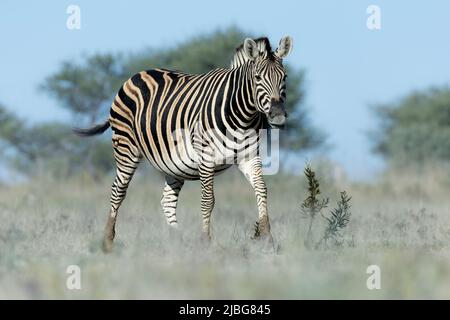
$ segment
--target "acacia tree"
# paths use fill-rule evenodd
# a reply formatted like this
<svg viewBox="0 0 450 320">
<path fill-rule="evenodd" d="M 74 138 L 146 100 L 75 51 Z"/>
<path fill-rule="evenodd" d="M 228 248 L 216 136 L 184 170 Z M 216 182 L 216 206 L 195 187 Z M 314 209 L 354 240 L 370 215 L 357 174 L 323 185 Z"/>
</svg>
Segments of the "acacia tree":
<svg viewBox="0 0 450 320">
<path fill-rule="evenodd" d="M 373 150 L 394 165 L 420 165 L 429 162 L 450 162 L 450 88 L 442 87 L 413 92 L 396 102 L 376 105 L 371 108 L 378 122 L 378 128 L 368 134 L 373 143 Z"/>
<path fill-rule="evenodd" d="M 62 64 L 60 70 L 46 78 L 40 88 L 59 101 L 60 106 L 69 110 L 76 119 L 85 124 L 90 125 L 95 124 L 108 108 L 110 106 L 112 98 L 117 91 L 126 76 L 123 69 L 123 65 L 120 56 L 115 56 L 111 54 L 96 54 L 92 56 L 85 56 L 81 63 L 67 61 Z"/>
</svg>

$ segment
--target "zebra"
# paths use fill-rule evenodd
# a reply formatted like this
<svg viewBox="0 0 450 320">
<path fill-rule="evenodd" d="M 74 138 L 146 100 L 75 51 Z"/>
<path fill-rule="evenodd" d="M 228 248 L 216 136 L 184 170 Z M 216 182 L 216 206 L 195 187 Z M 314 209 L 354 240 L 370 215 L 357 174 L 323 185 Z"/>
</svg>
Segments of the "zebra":
<svg viewBox="0 0 450 320">
<path fill-rule="evenodd" d="M 186 180 L 200 180 L 201 188 L 202 239 L 208 243 L 211 239 L 210 228 L 210 217 L 215 203 L 213 181 L 215 176 L 235 163 L 254 189 L 258 208 L 257 235 L 268 243 L 273 244 L 267 207 L 267 189 L 262 172 L 262 162 L 258 147 L 259 135 L 246 133 L 260 130 L 268 123 L 272 128 L 283 129 L 287 116 L 285 105 L 286 72 L 282 61 L 292 50 L 292 38 L 287 36 L 280 39 L 278 48 L 273 52 L 267 37 L 255 39 L 247 38 L 236 50 L 229 68 L 221 68 L 197 75 L 163 69 L 153 69 L 135 74 L 122 85 L 112 103 L 109 117 L 105 122 L 86 129 L 73 129 L 79 136 L 94 136 L 112 128 L 112 143 L 116 167 L 116 175 L 111 189 L 110 208 L 103 241 L 103 249 L 107 252 L 112 250 L 118 211 L 125 197 L 130 182 L 142 158 L 146 158 L 153 166 L 164 174 L 165 182 L 161 204 L 167 223 L 173 227 L 177 227 L 176 209 L 179 195 Z M 244 150 L 248 152 L 246 157 L 240 157 L 236 154 Z M 238 147 L 233 142 L 244 140 L 248 141 Z M 231 153 L 232 161 L 224 161 Z M 225 152 L 218 151 L 222 147 Z"/>
</svg>

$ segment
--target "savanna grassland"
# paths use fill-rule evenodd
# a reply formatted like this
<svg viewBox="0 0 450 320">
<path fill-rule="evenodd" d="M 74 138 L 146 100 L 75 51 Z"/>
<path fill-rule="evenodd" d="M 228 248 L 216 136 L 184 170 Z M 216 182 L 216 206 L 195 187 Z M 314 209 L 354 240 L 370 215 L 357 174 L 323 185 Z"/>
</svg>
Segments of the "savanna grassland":
<svg viewBox="0 0 450 320">
<path fill-rule="evenodd" d="M 146 174 L 135 176 L 118 218 L 115 252 L 106 256 L 99 248 L 108 210 L 111 176 L 95 182 L 85 176 L 61 182 L 43 178 L 16 185 L 0 187 L 0 298 L 75 299 L 85 298 L 192 299 L 265 299 L 356 298 L 369 299 L 392 298 L 450 298 L 450 206 L 448 171 L 437 172 L 433 175 L 410 173 L 384 179 L 372 184 L 353 184 L 343 181 L 335 181 L 324 174 L 321 180 L 323 197 L 330 197 L 330 208 L 334 206 L 339 191 L 345 189 L 352 197 L 350 222 L 341 234 L 340 245 L 331 244 L 326 247 L 307 249 L 304 244 L 307 222 L 300 214 L 300 204 L 307 194 L 304 176 L 280 175 L 266 177 L 269 193 L 269 210 L 276 247 L 271 253 L 261 250 L 259 243 L 251 238 L 257 214 L 253 190 L 234 169 L 216 178 L 216 204 L 212 218 L 213 243 L 207 248 L 200 241 L 200 188 L 198 182 L 187 182 L 183 188 L 178 209 L 179 231 L 169 230 L 159 204 L 163 183 L 162 178 Z M 82 290 L 67 290 L 66 285 L 66 267 L 77 264 L 81 269 Z M 381 290 L 367 290 L 367 267 L 374 264 L 381 268 Z M 314 224 L 313 234 L 317 241 L 323 234 L 323 219 L 318 215 Z"/>
</svg>

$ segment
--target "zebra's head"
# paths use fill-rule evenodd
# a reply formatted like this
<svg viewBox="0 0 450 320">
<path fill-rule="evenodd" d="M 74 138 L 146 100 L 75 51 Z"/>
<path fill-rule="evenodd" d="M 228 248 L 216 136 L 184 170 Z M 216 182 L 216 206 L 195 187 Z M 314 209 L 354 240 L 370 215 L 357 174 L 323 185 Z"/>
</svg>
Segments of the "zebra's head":
<svg viewBox="0 0 450 320">
<path fill-rule="evenodd" d="M 254 66 L 252 74 L 254 87 L 254 97 L 257 110 L 265 114 L 270 125 L 276 128 L 283 128 L 286 122 L 287 114 L 284 106 L 286 98 L 285 87 L 286 89 L 286 72 L 282 62 L 285 57 L 289 54 L 292 48 L 292 37 L 286 36 L 280 40 L 278 48 L 274 51 L 271 50 L 269 42 L 267 38 L 253 39 L 247 38 L 244 43 L 242 49 L 247 58 L 252 61 Z"/>
</svg>

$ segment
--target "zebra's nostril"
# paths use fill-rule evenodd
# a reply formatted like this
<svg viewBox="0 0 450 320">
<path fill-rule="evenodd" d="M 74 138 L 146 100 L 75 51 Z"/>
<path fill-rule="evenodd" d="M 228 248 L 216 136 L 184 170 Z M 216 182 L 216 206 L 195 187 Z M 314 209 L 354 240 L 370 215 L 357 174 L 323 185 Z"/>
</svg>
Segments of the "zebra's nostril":
<svg viewBox="0 0 450 320">
<path fill-rule="evenodd" d="M 272 105 L 268 113 L 269 117 L 284 116 L 286 117 L 286 112 L 283 105 L 281 104 L 275 104 L 277 105 Z"/>
</svg>

